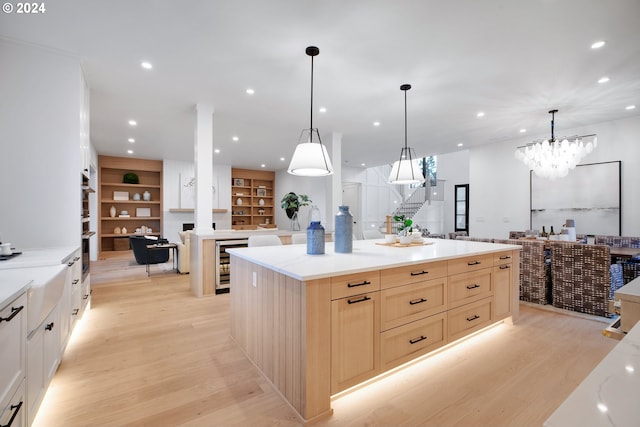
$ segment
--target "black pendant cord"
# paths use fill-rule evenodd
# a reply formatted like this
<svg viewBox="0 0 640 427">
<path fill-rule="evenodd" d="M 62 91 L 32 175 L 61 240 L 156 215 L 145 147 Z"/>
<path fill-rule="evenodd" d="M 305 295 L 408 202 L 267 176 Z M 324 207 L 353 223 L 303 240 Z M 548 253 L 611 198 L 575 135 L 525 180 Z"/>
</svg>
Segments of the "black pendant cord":
<svg viewBox="0 0 640 427">
<path fill-rule="evenodd" d="M 551 127 L 551 142 L 555 141 L 554 130 L 554 123 L 555 113 L 559 111 L 557 110 L 551 110 L 548 112 L 552 114 Z"/>
<path fill-rule="evenodd" d="M 312 130 L 313 128 L 313 84 L 314 58 L 315 57 L 311 56 L 311 96 L 310 117 L 310 142 L 312 142 L 313 134 Z"/>
<path fill-rule="evenodd" d="M 405 142 L 404 147 L 405 145 L 405 151 L 406 151 L 408 147 L 407 138 L 407 92 L 408 91 L 404 90 L 404 95 L 405 118 L 404 122 L 405 132 Z"/>
</svg>

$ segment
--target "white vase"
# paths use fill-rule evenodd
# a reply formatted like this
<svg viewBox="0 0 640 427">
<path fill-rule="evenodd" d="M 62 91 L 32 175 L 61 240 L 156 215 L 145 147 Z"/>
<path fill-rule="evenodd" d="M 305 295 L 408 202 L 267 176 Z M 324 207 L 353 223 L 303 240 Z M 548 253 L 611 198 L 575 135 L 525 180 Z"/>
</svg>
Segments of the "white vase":
<svg viewBox="0 0 640 427">
<path fill-rule="evenodd" d="M 236 205 L 242 205 L 242 199 L 240 198 L 239 197 L 236 201 Z"/>
<path fill-rule="evenodd" d="M 259 199 L 258 203 L 261 207 L 262 206 L 265 204 L 265 201 L 262 199 Z"/>
<path fill-rule="evenodd" d="M 115 206 L 111 206 L 109 212 L 111 218 L 112 216 L 112 218 L 116 216 L 116 210 Z"/>
<path fill-rule="evenodd" d="M 128 231 L 127 231 L 126 227 L 122 227 L 121 231 L 123 235 L 124 234 L 127 234 Z"/>
<path fill-rule="evenodd" d="M 151 199 L 151 193 L 149 191 L 145 191 L 143 194 L 143 200 L 146 201 L 150 201 Z"/>
</svg>

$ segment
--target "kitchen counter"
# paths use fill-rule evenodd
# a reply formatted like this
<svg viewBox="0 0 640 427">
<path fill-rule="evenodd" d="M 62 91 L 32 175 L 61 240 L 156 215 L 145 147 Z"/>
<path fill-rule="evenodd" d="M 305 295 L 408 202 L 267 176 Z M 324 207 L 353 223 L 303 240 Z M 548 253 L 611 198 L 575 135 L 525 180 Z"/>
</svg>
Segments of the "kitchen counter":
<svg viewBox="0 0 640 427">
<path fill-rule="evenodd" d="M 0 261 L 0 270 L 9 269 L 35 267 L 61 264 L 71 256 L 80 247 L 53 247 L 51 248 L 35 248 L 23 249 L 17 248 L 17 251 L 22 252 L 22 254 L 4 261 Z"/>
<path fill-rule="evenodd" d="M 506 250 L 520 249 L 521 246 L 469 241 L 462 241 L 442 239 L 423 239 L 426 244 L 422 246 L 394 247 L 376 244 L 384 242 L 383 238 L 379 240 L 359 240 L 353 241 L 353 252 L 349 254 L 334 253 L 334 244 L 330 242 L 326 243 L 324 255 L 306 255 L 306 245 L 287 245 L 276 250 L 272 247 L 262 247 L 230 249 L 229 252 L 239 257 L 281 273 L 298 280 L 305 281 L 338 275 L 351 274 L 376 269 L 398 267 L 426 261 L 445 260 L 466 256 L 498 252 Z"/>
<path fill-rule="evenodd" d="M 354 241 L 352 254 L 335 253 L 333 243 L 327 242 L 324 255 L 306 255 L 306 244 L 228 249 L 231 256 L 231 335 L 248 357 L 297 412 L 306 425 L 332 415 L 331 396 L 503 320 L 516 321 L 518 316 L 520 246 L 468 241 L 425 239 L 425 246 L 393 247 L 378 244 L 384 240 Z"/>
<path fill-rule="evenodd" d="M 0 270 L 0 309 L 13 300 L 18 296 L 26 291 L 32 280 L 27 274 L 16 275 L 16 270 Z"/>
<path fill-rule="evenodd" d="M 592 427 L 637 426 L 640 421 L 640 407 L 637 402 L 638 390 L 640 390 L 640 323 L 637 323 L 629 332 L 582 382 L 551 416 L 544 424 L 545 427 L 579 427 L 588 426 Z"/>
</svg>

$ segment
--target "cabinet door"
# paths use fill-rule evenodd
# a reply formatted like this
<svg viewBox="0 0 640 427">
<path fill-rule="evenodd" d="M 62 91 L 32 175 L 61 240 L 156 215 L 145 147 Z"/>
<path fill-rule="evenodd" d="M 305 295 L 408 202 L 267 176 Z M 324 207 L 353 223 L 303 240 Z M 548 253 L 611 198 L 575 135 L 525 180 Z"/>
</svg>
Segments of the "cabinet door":
<svg viewBox="0 0 640 427">
<path fill-rule="evenodd" d="M 452 308 L 485 298 L 492 295 L 492 268 L 487 268 L 482 270 L 450 276 L 448 286 L 449 306 Z"/>
<path fill-rule="evenodd" d="M 44 367 L 43 356 L 44 352 L 43 348 L 44 344 L 44 323 L 35 330 L 29 339 L 27 345 L 27 368 L 28 372 L 27 381 L 27 412 L 29 415 L 29 426 L 33 420 L 44 392 L 45 385 L 44 380 Z"/>
<path fill-rule="evenodd" d="M 493 277 L 494 283 L 494 320 L 498 320 L 503 319 L 511 315 L 511 292 L 512 270 L 512 264 L 502 264 L 494 267 Z"/>
<path fill-rule="evenodd" d="M 44 382 L 45 385 L 49 383 L 56 371 L 60 361 L 60 313 L 58 307 L 56 307 L 47 318 L 44 323 L 43 352 L 43 358 L 44 368 L 43 366 Z"/>
<path fill-rule="evenodd" d="M 331 393 L 334 394 L 374 376 L 379 372 L 379 292 L 374 292 L 332 301 L 332 321 L 331 325 L 332 333 L 332 346 L 331 350 L 332 358 L 332 380 Z"/>
<path fill-rule="evenodd" d="M 0 426 L 23 427 L 27 427 L 27 407 L 25 395 L 25 381 L 21 381 L 20 386 L 10 400 L 6 400 L 6 403 L 0 405 Z"/>
<path fill-rule="evenodd" d="M 3 320 L 0 324 L 0 402 L 4 402 L 8 398 L 14 393 L 18 385 L 24 378 L 26 374 L 25 358 L 26 352 L 26 346 L 27 298 L 25 294 L 22 295 L 5 307 L 0 307 L 0 316 Z"/>
</svg>

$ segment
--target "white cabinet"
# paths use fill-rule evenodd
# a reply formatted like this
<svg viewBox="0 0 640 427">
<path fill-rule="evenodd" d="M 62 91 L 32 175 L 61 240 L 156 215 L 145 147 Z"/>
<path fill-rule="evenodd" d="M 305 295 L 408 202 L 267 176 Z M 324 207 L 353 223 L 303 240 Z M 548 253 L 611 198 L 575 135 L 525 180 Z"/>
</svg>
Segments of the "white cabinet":
<svg viewBox="0 0 640 427">
<path fill-rule="evenodd" d="M 26 401 L 25 396 L 25 382 L 22 381 L 16 392 L 7 400 L 0 404 L 0 426 L 21 427 L 27 427 Z"/>
<path fill-rule="evenodd" d="M 5 404 L 10 400 L 22 383 L 26 375 L 26 349 L 27 297 L 24 293 L 0 309 L 0 349 L 0 403 Z"/>
</svg>

